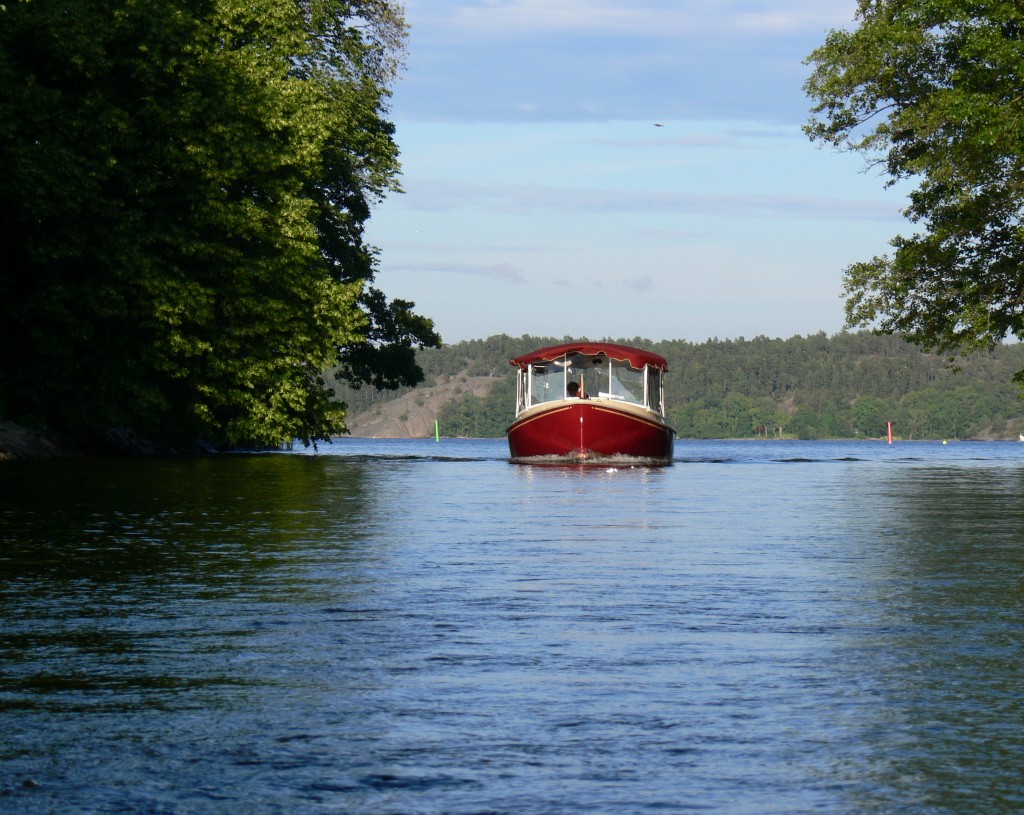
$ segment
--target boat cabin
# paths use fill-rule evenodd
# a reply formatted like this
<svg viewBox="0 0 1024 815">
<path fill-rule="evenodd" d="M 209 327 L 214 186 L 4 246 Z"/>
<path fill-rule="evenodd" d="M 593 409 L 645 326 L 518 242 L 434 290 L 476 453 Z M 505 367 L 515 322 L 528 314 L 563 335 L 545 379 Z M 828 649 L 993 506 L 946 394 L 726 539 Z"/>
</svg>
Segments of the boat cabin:
<svg viewBox="0 0 1024 815">
<path fill-rule="evenodd" d="M 518 367 L 516 416 L 537 405 L 568 399 L 600 399 L 638 406 L 663 415 L 663 374 L 667 366 L 665 360 L 656 354 L 606 343 L 582 343 L 551 347 L 511 360 Z"/>
</svg>

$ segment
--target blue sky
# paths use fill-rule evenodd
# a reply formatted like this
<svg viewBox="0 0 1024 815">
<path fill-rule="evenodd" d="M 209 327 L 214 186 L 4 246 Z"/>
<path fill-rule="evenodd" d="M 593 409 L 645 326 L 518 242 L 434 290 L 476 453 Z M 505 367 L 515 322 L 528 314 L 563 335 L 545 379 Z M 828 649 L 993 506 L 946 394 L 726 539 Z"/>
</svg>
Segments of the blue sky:
<svg viewBox="0 0 1024 815">
<path fill-rule="evenodd" d="M 402 154 L 404 195 L 392 195 L 373 212 L 367 238 L 381 250 L 378 284 L 390 296 L 413 300 L 449 343 L 496 334 L 702 340 L 837 332 L 843 328 L 842 268 L 887 251 L 889 238 L 908 228 L 899 213 L 905 199 L 860 158 L 812 146 L 800 129 L 808 116 L 803 59 L 834 29 L 852 23 L 854 0 L 410 0 L 405 11 L 411 27 L 407 69 L 396 87 L 391 112 Z"/>
</svg>

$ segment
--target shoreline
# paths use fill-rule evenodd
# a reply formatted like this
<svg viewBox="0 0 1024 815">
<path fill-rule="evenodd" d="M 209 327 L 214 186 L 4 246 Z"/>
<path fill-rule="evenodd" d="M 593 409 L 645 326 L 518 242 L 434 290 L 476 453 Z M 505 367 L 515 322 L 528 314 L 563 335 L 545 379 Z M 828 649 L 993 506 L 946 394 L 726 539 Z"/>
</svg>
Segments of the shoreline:
<svg viewBox="0 0 1024 815">
<path fill-rule="evenodd" d="M 129 430 L 116 429 L 80 436 L 74 436 L 29 428 L 13 422 L 0 422 L 0 462 L 14 460 L 30 460 L 72 458 L 96 456 L 116 457 L 146 455 L 175 454 L 176 450 L 148 441 Z"/>
<path fill-rule="evenodd" d="M 175 455 L 184 452 L 146 440 L 129 430 L 117 429 L 94 433 L 87 436 L 73 436 L 29 428 L 13 422 L 0 422 L 0 462 L 18 460 L 37 460 L 94 457 L 109 457 Z M 987 441 L 1018 442 L 1017 438 L 998 438 L 910 439 L 894 437 L 894 443 L 943 443 Z M 799 441 L 791 438 L 778 439 L 758 437 L 743 437 L 716 439 L 694 439 L 686 437 L 676 441 L 751 441 L 774 442 Z M 886 437 L 862 437 L 855 439 L 817 439 L 813 441 L 847 441 L 871 443 L 886 442 Z M 384 437 L 352 435 L 346 438 L 411 438 L 407 436 Z M 186 454 L 211 453 L 210 449 L 197 448 Z"/>
</svg>

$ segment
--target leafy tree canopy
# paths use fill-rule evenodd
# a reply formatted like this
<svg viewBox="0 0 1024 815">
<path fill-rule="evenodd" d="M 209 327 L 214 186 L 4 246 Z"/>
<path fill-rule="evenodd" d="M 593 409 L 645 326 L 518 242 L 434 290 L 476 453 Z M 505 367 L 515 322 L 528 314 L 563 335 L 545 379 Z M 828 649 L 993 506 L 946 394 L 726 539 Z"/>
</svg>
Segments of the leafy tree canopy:
<svg viewBox="0 0 1024 815">
<path fill-rule="evenodd" d="M 1024 126 L 1024 6 L 1015 0 L 859 0 L 854 30 L 835 30 L 807 60 L 814 68 L 804 87 L 814 104 L 806 132 L 812 140 L 864 154 L 870 163 L 884 168 L 891 184 L 910 178 L 917 183 L 904 214 L 920 228 L 913 236 L 893 238 L 894 254 L 850 265 L 845 276 L 846 307 L 849 325 L 874 325 L 883 332 L 900 333 L 929 351 L 966 352 L 993 346 L 1008 335 L 1024 336 Z"/>
<path fill-rule="evenodd" d="M 235 444 L 324 439 L 344 429 L 344 408 L 320 373 L 356 352 L 384 367 L 373 371 L 381 384 L 417 384 L 423 374 L 403 356 L 409 348 L 439 343 L 431 322 L 414 314 L 409 301 L 388 301 L 372 286 L 377 258 L 362 233 L 372 205 L 397 188 L 398 153 L 386 115 L 390 84 L 401 68 L 406 29 L 399 4 L 386 0 L 37 0 L 0 10 L 0 239 L 7 257 L 0 273 L 0 417 L 64 429 L 93 429 L 125 424 L 156 438 Z M 367 368 L 349 367 L 350 378 L 370 378 Z"/>
</svg>

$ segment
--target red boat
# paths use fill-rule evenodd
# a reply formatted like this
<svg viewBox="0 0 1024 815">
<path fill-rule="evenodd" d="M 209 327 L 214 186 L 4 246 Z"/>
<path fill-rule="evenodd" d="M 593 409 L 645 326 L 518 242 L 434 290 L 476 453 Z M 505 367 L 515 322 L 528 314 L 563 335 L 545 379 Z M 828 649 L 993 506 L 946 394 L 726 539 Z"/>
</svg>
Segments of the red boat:
<svg viewBox="0 0 1024 815">
<path fill-rule="evenodd" d="M 577 462 L 602 461 L 609 459 L 635 459 L 651 463 L 670 463 L 675 433 L 664 418 L 663 375 L 667 370 L 666 360 L 657 354 L 626 346 L 601 342 L 578 342 L 551 346 L 509 360 L 518 368 L 516 418 L 506 432 L 513 461 L 564 460 Z"/>
</svg>

